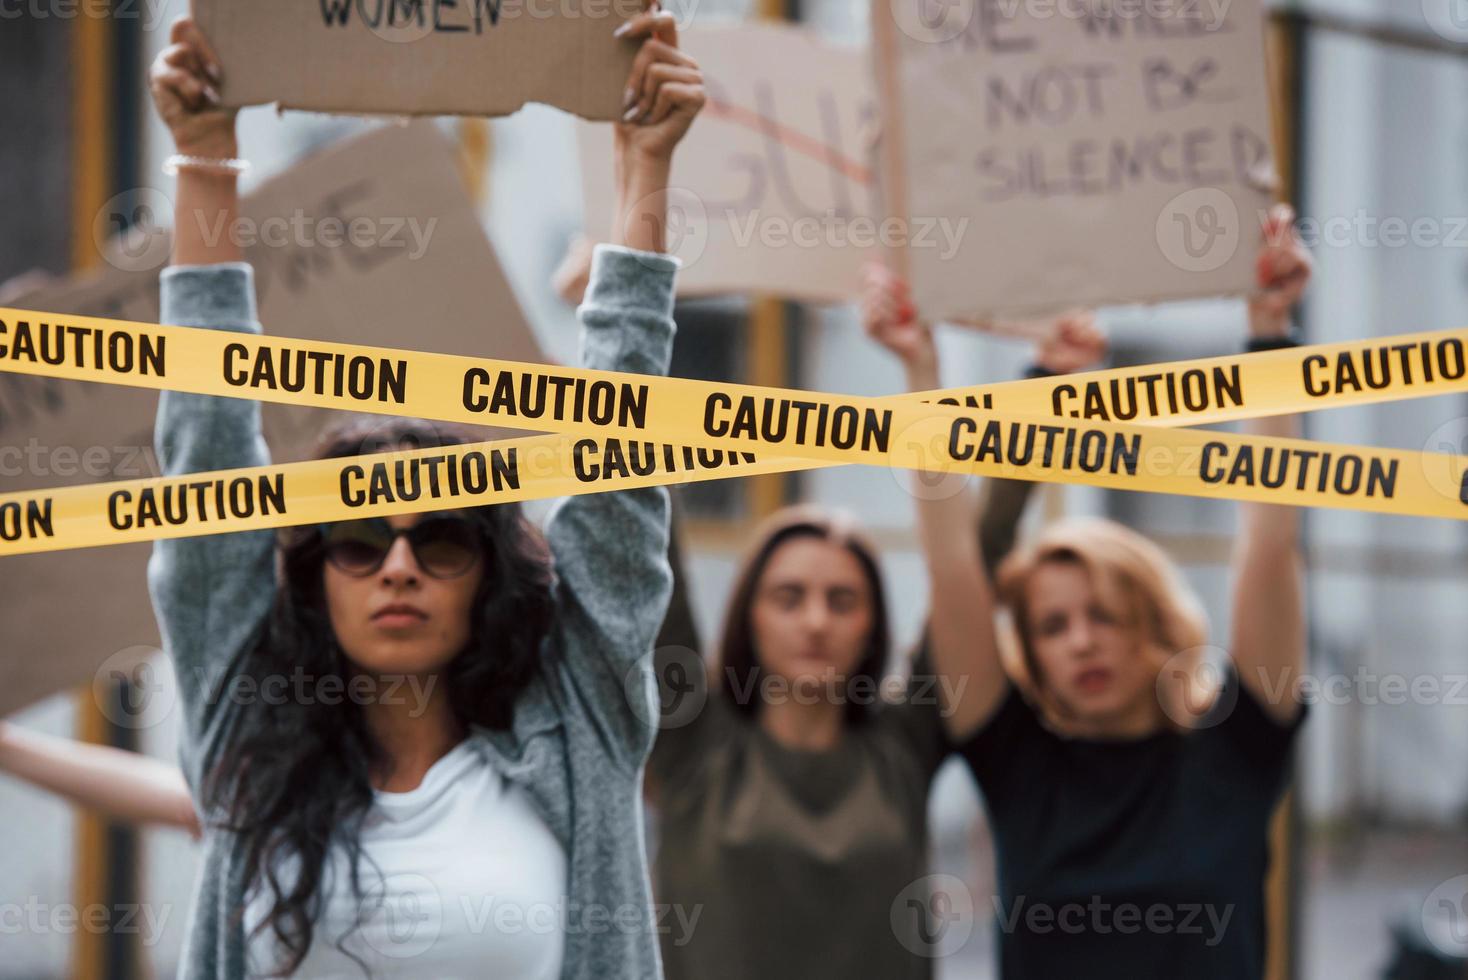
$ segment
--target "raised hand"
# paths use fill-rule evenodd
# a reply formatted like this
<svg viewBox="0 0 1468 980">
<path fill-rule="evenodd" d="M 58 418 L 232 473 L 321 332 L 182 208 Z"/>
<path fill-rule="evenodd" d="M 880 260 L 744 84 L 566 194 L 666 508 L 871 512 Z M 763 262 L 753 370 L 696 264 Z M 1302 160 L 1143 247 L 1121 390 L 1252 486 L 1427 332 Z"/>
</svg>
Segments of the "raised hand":
<svg viewBox="0 0 1468 980">
<path fill-rule="evenodd" d="M 1294 228 L 1295 211 L 1289 205 L 1279 204 L 1269 211 L 1263 230 L 1263 240 L 1256 261 L 1256 272 L 1259 291 L 1249 298 L 1250 335 L 1254 337 L 1279 337 L 1288 333 L 1292 309 L 1301 299 L 1312 275 L 1313 261 Z"/>
<path fill-rule="evenodd" d="M 863 326 L 868 335 L 896 355 L 903 363 L 908 372 L 910 385 L 936 386 L 928 377 L 936 378 L 936 350 L 930 326 L 919 319 L 911 300 L 908 284 L 879 262 L 865 266 L 862 305 Z"/>
<path fill-rule="evenodd" d="M 1108 346 L 1106 335 L 1097 327 L 1095 313 L 1090 310 L 1073 310 L 1062 315 L 1055 321 L 1049 334 L 1036 345 L 1035 361 L 1037 365 L 1052 374 L 1066 374 L 1097 367 L 1106 357 Z"/>
<path fill-rule="evenodd" d="M 148 83 L 158 113 L 169 129 L 179 154 L 216 158 L 234 158 L 237 154 L 235 128 L 236 110 L 221 108 L 217 87 L 223 76 L 217 57 L 192 17 L 181 17 L 172 24 L 169 45 L 163 49 L 150 67 Z"/>
<path fill-rule="evenodd" d="M 615 180 L 618 198 L 612 243 L 648 252 L 666 252 L 667 192 L 672 153 L 707 100 L 702 75 L 696 61 L 679 49 L 675 19 L 653 2 L 649 9 L 616 29 L 617 37 L 643 41 L 627 83 L 624 121 L 615 124 Z"/>
<path fill-rule="evenodd" d="M 684 136 L 706 100 L 702 73 L 696 61 L 678 47 L 678 32 L 675 17 L 654 2 L 650 8 L 617 29 L 616 36 L 630 40 L 643 40 L 624 92 L 624 117 L 615 127 L 618 146 L 624 151 L 655 159 L 669 159 L 675 146 Z"/>
</svg>

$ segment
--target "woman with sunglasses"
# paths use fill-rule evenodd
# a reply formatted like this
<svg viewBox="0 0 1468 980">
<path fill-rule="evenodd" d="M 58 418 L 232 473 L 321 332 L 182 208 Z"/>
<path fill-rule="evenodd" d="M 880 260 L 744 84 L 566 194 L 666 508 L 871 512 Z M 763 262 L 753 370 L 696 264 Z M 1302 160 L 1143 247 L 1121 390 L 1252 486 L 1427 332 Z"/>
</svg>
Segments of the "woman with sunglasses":
<svg viewBox="0 0 1468 980">
<path fill-rule="evenodd" d="M 182 765 L 200 811 L 205 857 L 180 975 L 234 980 L 245 975 L 548 978 L 655 977 L 660 972 L 641 836 L 640 773 L 655 730 L 645 722 L 653 691 L 625 681 L 646 672 L 668 594 L 666 492 L 646 489 L 573 498 L 553 513 L 543 540 L 513 504 L 343 522 L 285 533 L 247 532 L 159 542 L 149 564 L 149 585 L 185 708 Z M 615 126 L 620 204 L 613 245 L 599 247 L 581 317 L 585 366 L 660 375 L 670 359 L 674 260 L 662 254 L 666 181 L 672 153 L 705 99 L 698 66 L 678 49 L 673 17 L 653 7 L 618 33 L 641 44 L 629 82 L 626 121 Z M 219 64 L 197 26 L 184 18 L 151 71 L 150 89 L 180 153 L 174 265 L 161 276 L 164 323 L 258 333 L 250 268 L 228 237 L 210 240 L 202 229 L 231 226 L 236 211 L 234 114 L 218 107 Z M 161 397 L 155 438 L 167 476 L 267 463 L 257 402 L 166 392 Z M 322 457 L 466 441 L 447 426 L 374 419 L 323 439 Z"/>
</svg>

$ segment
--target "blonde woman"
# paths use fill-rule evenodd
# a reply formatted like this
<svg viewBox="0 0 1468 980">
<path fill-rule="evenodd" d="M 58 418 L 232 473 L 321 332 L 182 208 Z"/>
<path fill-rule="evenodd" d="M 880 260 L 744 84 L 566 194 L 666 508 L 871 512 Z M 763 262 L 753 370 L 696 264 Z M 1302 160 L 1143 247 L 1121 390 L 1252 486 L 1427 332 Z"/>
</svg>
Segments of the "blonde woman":
<svg viewBox="0 0 1468 980">
<path fill-rule="evenodd" d="M 1006 978 L 1261 978 L 1265 946 L 1263 887 L 1268 860 L 1267 825 L 1282 789 L 1301 710 L 1293 694 L 1306 651 L 1297 511 L 1292 508 L 1244 503 L 1232 571 L 1232 634 L 1226 641 L 1234 670 L 1201 697 L 1193 674 L 1168 663 L 1190 663 L 1208 635 L 1200 604 L 1159 547 L 1120 525 L 1100 520 L 1058 522 L 1003 562 L 992 584 L 974 535 L 954 534 L 956 527 L 973 526 L 972 503 L 963 494 L 944 500 L 918 500 L 920 523 L 932 590 L 931 651 L 938 671 L 976 662 L 954 731 L 987 802 L 997 847 L 999 958 Z M 1270 215 L 1259 260 L 1260 292 L 1250 305 L 1250 350 L 1288 346 L 1289 312 L 1308 282 L 1311 261 L 1290 232 L 1292 213 L 1280 208 Z M 906 310 L 900 282 L 874 281 L 867 300 L 868 330 L 903 358 L 915 391 L 939 387 L 930 332 Z M 1007 664 L 1000 654 L 994 614 L 1001 605 L 1015 625 L 1019 656 Z M 1298 435 L 1297 419 L 1277 416 L 1247 423 L 1248 432 L 1272 436 Z"/>
</svg>

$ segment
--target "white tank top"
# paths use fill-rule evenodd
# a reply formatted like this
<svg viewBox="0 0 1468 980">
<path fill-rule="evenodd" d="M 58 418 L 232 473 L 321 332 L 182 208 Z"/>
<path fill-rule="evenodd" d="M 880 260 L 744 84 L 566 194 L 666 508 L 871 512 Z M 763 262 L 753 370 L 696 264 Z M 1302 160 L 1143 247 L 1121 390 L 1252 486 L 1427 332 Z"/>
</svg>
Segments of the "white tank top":
<svg viewBox="0 0 1468 980">
<path fill-rule="evenodd" d="M 477 736 L 472 736 L 433 764 L 418 787 L 406 793 L 377 792 L 362 834 L 363 857 L 358 869 L 362 901 L 353 898 L 348 862 L 341 849 L 332 850 L 322 881 L 323 906 L 306 959 L 293 977 L 309 980 L 363 980 L 362 968 L 336 945 L 350 929 L 343 946 L 366 964 L 374 980 L 477 980 L 489 976 L 511 980 L 554 980 L 559 977 L 564 949 L 567 872 L 565 851 L 523 792 L 506 784 L 484 756 Z M 248 943 L 250 976 L 266 976 L 271 963 L 278 962 L 274 937 L 268 928 Z M 269 891 L 249 895 L 244 921 L 247 937 L 270 911 Z"/>
</svg>

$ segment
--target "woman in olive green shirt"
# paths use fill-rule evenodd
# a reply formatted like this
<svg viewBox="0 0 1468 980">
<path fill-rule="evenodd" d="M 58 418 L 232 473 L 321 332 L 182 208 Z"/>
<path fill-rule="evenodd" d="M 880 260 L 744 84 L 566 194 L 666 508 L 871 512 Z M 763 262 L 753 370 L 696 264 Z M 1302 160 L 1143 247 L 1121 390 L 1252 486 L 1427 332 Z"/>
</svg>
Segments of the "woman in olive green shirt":
<svg viewBox="0 0 1468 980">
<path fill-rule="evenodd" d="M 661 728 L 648 767 L 649 791 L 659 817 L 653 888 L 663 924 L 661 946 L 668 980 L 826 980 L 927 978 L 942 947 L 939 923 L 929 921 L 927 799 L 933 777 L 950 748 L 947 729 L 964 692 L 918 658 L 909 678 L 889 676 L 890 641 L 883 583 L 874 549 L 848 520 L 813 508 L 780 511 L 757 533 L 734 583 L 717 655 L 706 666 L 684 593 L 674 538 L 675 593 L 655 654 L 663 698 Z M 1065 320 L 1039 352 L 1040 365 L 1066 371 L 1087 365 L 1101 355 L 1105 344 L 1085 315 Z M 984 553 L 1002 556 L 1013 540 L 1027 485 L 995 484 L 985 507 Z"/>
</svg>

